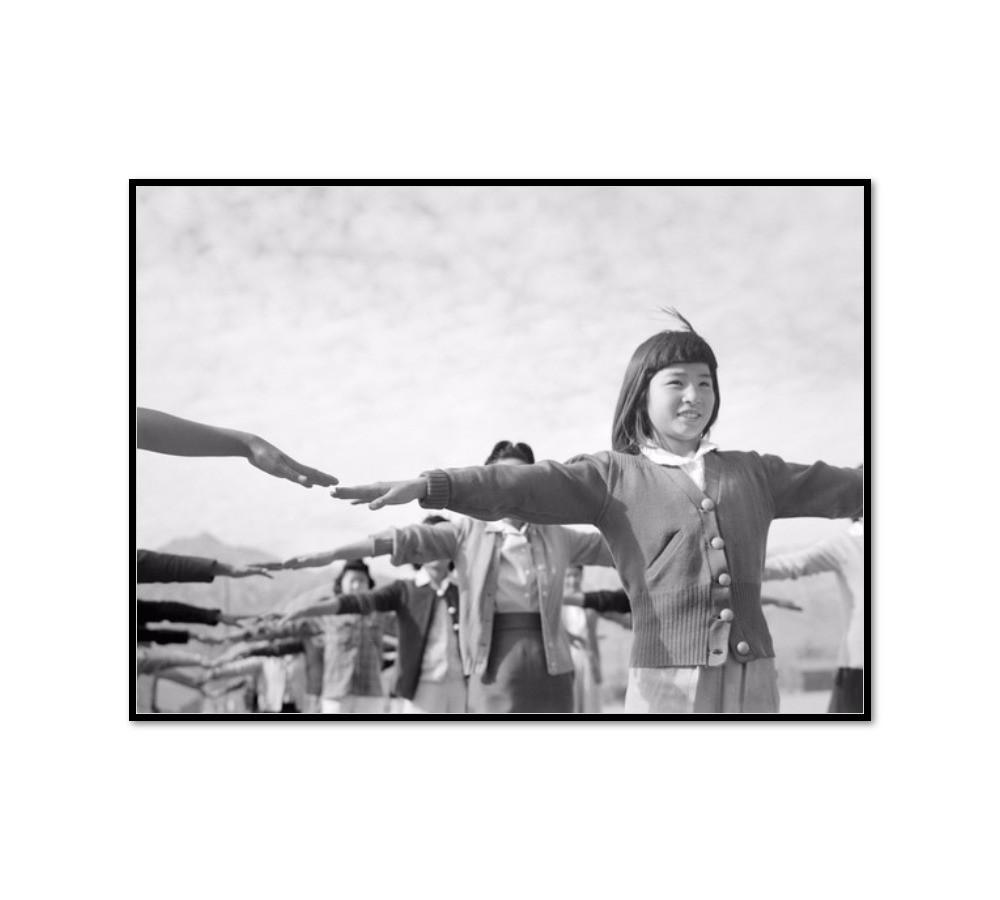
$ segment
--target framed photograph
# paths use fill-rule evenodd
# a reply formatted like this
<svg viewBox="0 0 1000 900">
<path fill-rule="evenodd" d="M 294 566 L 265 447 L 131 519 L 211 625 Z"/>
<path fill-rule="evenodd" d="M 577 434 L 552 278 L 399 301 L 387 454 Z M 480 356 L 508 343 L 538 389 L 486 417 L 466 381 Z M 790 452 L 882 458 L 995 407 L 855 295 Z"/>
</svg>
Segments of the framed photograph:
<svg viewBox="0 0 1000 900">
<path fill-rule="evenodd" d="M 871 181 L 171 181 L 130 181 L 134 590 L 130 603 L 131 720 L 278 718 L 283 720 L 439 718 L 871 720 L 866 464 L 869 460 Z"/>
</svg>

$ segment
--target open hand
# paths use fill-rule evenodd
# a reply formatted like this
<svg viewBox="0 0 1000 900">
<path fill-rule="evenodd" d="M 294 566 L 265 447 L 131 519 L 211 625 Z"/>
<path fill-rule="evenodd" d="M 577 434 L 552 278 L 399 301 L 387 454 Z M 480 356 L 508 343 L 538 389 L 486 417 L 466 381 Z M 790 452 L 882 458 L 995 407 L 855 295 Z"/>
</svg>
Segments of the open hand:
<svg viewBox="0 0 1000 900">
<path fill-rule="evenodd" d="M 240 566 L 221 562 L 216 562 L 216 574 L 236 578 L 240 578 L 256 576 L 262 576 L 268 578 L 274 578 L 264 566 L 253 564 Z"/>
<path fill-rule="evenodd" d="M 255 435 L 248 440 L 248 461 L 257 468 L 273 476 L 289 480 L 308 488 L 317 485 L 327 487 L 338 484 L 338 479 L 321 471 L 299 463 L 265 440 Z"/>
<path fill-rule="evenodd" d="M 425 479 L 420 478 L 407 481 L 379 482 L 372 484 L 348 487 L 335 487 L 330 493 L 334 498 L 352 501 L 352 505 L 368 504 L 369 509 L 376 510 L 388 505 L 400 505 L 425 498 L 427 491 L 427 483 Z"/>
</svg>

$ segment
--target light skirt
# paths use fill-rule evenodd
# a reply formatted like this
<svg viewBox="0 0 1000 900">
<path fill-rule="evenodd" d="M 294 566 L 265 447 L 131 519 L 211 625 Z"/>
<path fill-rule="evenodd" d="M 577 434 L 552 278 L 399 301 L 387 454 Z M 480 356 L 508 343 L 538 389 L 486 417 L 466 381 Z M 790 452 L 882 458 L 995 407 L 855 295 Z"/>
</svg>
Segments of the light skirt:
<svg viewBox="0 0 1000 900">
<path fill-rule="evenodd" d="M 778 714 L 779 698 L 774 658 L 755 659 L 743 664 L 730 657 L 722 666 L 643 668 L 630 668 L 624 711 L 630 714 Z"/>
</svg>

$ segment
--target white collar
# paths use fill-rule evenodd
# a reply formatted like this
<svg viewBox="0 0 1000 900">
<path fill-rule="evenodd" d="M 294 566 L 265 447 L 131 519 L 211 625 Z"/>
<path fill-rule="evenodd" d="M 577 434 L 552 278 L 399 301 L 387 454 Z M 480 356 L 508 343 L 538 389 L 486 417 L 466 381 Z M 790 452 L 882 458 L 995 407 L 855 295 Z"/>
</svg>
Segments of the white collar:
<svg viewBox="0 0 1000 900">
<path fill-rule="evenodd" d="M 427 586 L 431 585 L 431 579 L 422 567 L 417 573 L 414 579 L 414 584 L 419 587 Z M 447 576 L 442 583 L 435 589 L 440 592 L 448 588 L 449 583 L 449 579 Z"/>
<path fill-rule="evenodd" d="M 683 467 L 691 464 L 699 460 L 708 453 L 718 449 L 717 445 L 706 440 L 702 440 L 696 452 L 690 457 L 676 455 L 658 446 L 652 445 L 645 445 L 640 448 L 640 452 L 648 459 L 654 463 L 676 467 Z"/>
<path fill-rule="evenodd" d="M 531 527 L 529 523 L 525 523 L 519 528 L 515 528 L 511 523 L 506 520 L 499 520 L 486 523 L 485 530 L 486 533 L 495 533 L 499 532 L 504 534 L 511 535 L 527 536 L 528 530 Z"/>
<path fill-rule="evenodd" d="M 864 529 L 864 522 L 863 519 L 858 521 L 853 521 L 848 528 L 847 533 L 852 536 L 859 537 L 864 537 L 865 532 Z"/>
</svg>

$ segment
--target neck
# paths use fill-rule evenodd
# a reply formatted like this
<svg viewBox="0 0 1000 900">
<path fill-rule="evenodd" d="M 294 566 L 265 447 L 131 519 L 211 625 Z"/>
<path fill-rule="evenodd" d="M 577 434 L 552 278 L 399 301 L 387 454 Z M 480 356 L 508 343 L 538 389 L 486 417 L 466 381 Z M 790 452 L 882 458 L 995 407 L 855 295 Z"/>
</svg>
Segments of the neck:
<svg viewBox="0 0 1000 900">
<path fill-rule="evenodd" d="M 661 448 L 677 456 L 686 457 L 691 457 L 696 453 L 701 443 L 701 436 L 692 440 L 679 440 L 675 438 L 670 438 L 656 433 L 655 438 L 655 443 Z"/>
</svg>

